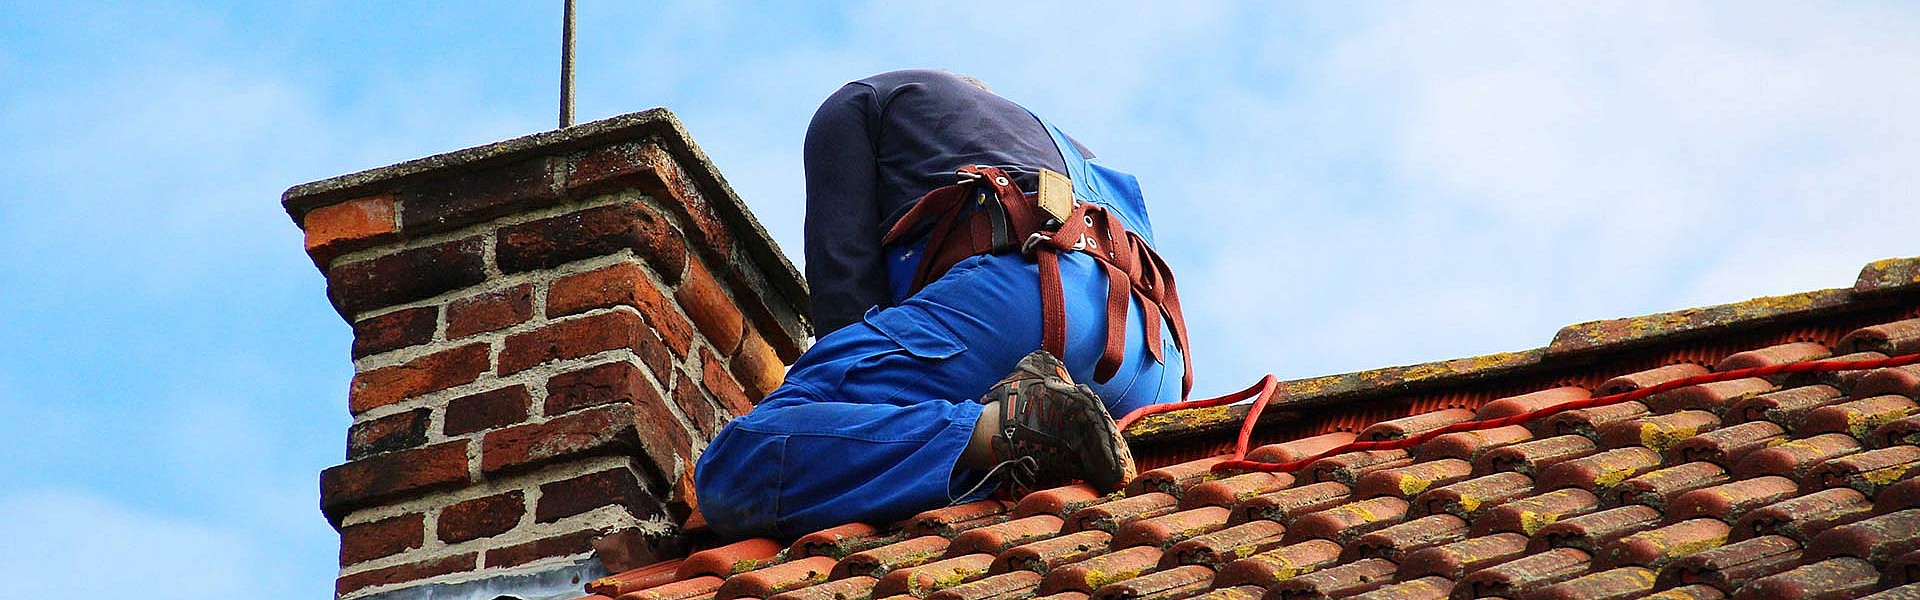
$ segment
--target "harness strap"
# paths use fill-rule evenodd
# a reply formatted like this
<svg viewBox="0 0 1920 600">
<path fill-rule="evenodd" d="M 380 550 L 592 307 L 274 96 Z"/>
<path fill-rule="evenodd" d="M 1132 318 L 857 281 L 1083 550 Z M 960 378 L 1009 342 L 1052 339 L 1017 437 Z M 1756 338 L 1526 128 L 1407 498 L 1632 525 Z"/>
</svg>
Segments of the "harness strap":
<svg viewBox="0 0 1920 600">
<path fill-rule="evenodd" d="M 1172 326 L 1174 341 L 1181 350 L 1184 364 L 1183 397 L 1191 390 L 1193 380 L 1187 332 L 1170 269 L 1141 235 L 1128 230 L 1121 219 L 1107 208 L 1091 202 L 1079 202 L 1064 222 L 1057 222 L 1043 212 L 997 167 L 968 166 L 958 171 L 967 181 L 928 192 L 889 231 L 882 242 L 891 245 L 914 236 L 929 219 L 934 222 L 909 292 L 917 292 L 967 257 L 1018 250 L 1034 255 L 1038 267 L 1042 321 L 1042 348 L 1058 356 L 1065 356 L 1067 318 L 1058 253 L 1082 252 L 1097 260 L 1108 277 L 1105 343 L 1094 373 L 1096 382 L 1109 381 L 1125 360 L 1126 328 L 1132 298 L 1141 302 L 1149 354 L 1157 361 L 1166 360 L 1159 341 L 1163 319 Z"/>
</svg>

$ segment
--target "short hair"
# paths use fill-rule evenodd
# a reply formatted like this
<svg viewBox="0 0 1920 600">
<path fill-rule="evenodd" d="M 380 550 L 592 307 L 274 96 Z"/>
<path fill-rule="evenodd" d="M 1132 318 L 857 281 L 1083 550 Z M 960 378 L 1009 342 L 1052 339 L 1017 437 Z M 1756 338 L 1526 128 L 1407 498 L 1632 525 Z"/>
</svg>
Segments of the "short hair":
<svg viewBox="0 0 1920 600">
<path fill-rule="evenodd" d="M 979 79 L 969 75 L 960 73 L 952 73 L 958 78 L 982 90 L 992 93 L 993 91 L 988 85 Z"/>
</svg>

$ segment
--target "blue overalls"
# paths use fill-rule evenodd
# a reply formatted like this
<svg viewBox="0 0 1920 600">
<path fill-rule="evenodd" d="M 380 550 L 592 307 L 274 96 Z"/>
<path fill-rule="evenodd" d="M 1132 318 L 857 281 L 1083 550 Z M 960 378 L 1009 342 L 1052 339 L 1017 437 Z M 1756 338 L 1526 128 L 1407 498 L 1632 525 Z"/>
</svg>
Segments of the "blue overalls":
<svg viewBox="0 0 1920 600">
<path fill-rule="evenodd" d="M 985 406 L 975 401 L 1042 342 L 1039 271 L 1033 258 L 1016 252 L 968 257 L 909 298 L 906 294 L 918 263 L 922 241 L 886 249 L 894 307 L 869 309 L 862 320 L 819 339 L 789 370 L 782 386 L 765 397 L 751 413 L 727 423 L 699 458 L 694 476 L 700 511 L 715 530 L 729 537 L 762 536 L 789 538 L 850 522 L 889 523 L 932 508 L 984 498 L 994 490 L 991 485 L 960 498 L 987 473 L 954 467 Z M 1126 330 L 1126 356 L 1115 376 L 1104 382 L 1094 382 L 1094 367 L 1105 346 L 1107 275 L 1090 256 L 1065 252 L 1059 259 L 1068 318 L 1065 361 L 1074 379 L 1093 388 L 1115 418 L 1144 405 L 1182 400 L 1183 359 L 1168 327 L 1157 327 L 1160 339 L 1145 341 L 1143 319 L 1162 319 L 1133 299 Z M 1089 163 L 1056 127 L 1042 119 L 1067 165 L 1077 200 L 1104 205 L 1151 245 L 1153 233 L 1134 177 Z M 1147 343 L 1159 344 L 1164 361 L 1151 357 Z"/>
</svg>

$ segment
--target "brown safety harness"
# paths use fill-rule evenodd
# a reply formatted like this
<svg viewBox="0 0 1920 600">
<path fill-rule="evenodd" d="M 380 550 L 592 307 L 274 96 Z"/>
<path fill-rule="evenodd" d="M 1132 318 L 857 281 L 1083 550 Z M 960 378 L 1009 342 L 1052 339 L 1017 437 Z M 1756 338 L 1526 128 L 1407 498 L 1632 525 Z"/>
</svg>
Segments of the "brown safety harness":
<svg viewBox="0 0 1920 600">
<path fill-rule="evenodd" d="M 1042 321 L 1042 348 L 1064 359 L 1068 323 L 1058 257 L 1063 252 L 1082 252 L 1096 260 L 1108 275 L 1105 346 L 1095 369 L 1095 380 L 1102 383 L 1112 378 L 1125 359 L 1126 326 L 1130 309 L 1129 297 L 1139 302 L 1147 313 L 1160 317 L 1143 319 L 1148 350 L 1156 361 L 1165 361 L 1160 343 L 1162 318 L 1172 326 L 1174 340 L 1182 355 L 1184 369 L 1182 399 L 1191 391 L 1193 379 L 1187 333 L 1171 269 L 1141 236 L 1124 228 L 1121 220 L 1104 206 L 1078 200 L 1065 220 L 1056 219 L 1026 194 L 1000 168 L 971 165 L 957 170 L 963 181 L 928 192 L 890 228 L 882 243 L 890 245 L 926 234 L 927 244 L 908 292 L 914 294 L 969 256 L 1017 251 L 1035 258 L 1039 268 Z"/>
</svg>

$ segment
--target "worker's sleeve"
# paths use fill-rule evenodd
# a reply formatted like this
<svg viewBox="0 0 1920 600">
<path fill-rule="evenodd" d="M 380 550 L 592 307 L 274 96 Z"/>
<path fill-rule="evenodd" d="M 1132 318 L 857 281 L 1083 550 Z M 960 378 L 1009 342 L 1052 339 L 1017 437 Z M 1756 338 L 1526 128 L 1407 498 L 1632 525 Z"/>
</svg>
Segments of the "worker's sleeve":
<svg viewBox="0 0 1920 600">
<path fill-rule="evenodd" d="M 869 306 L 889 304 L 888 284 L 881 244 L 877 167 L 871 126 L 879 114 L 874 88 L 854 82 L 843 87 L 824 102 L 810 123 L 803 149 L 806 185 L 806 212 L 804 228 L 805 270 L 810 292 L 816 338 L 859 320 Z"/>
</svg>

